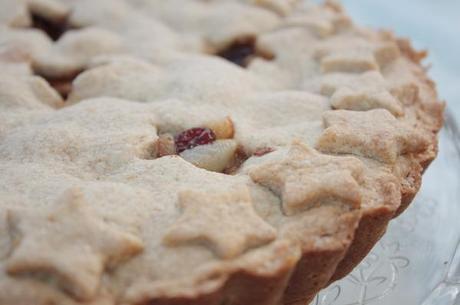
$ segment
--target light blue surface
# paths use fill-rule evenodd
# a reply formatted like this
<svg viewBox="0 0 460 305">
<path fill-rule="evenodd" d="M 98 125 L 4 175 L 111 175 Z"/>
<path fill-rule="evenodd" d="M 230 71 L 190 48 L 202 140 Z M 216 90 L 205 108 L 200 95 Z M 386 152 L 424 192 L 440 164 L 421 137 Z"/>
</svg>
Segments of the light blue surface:
<svg viewBox="0 0 460 305">
<path fill-rule="evenodd" d="M 430 76 L 437 83 L 440 97 L 448 102 L 448 106 L 452 111 L 457 121 L 460 121 L 460 0 L 402 0 L 398 1 L 384 0 L 341 0 L 348 12 L 358 24 L 379 28 L 391 29 L 399 36 L 411 38 L 416 48 L 428 50 L 430 55 L 424 64 L 431 65 Z"/>
</svg>

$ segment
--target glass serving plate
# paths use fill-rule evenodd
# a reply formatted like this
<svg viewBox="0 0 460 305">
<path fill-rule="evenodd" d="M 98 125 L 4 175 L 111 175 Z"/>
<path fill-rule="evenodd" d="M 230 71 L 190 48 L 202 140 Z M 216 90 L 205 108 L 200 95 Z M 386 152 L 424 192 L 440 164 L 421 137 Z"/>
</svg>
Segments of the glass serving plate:
<svg viewBox="0 0 460 305">
<path fill-rule="evenodd" d="M 447 110 L 445 127 L 440 134 L 439 154 L 424 175 L 422 188 L 411 206 L 399 217 L 392 221 L 385 235 L 358 267 L 348 276 L 324 289 L 310 305 L 459 305 L 460 301 L 457 297 L 460 293 L 460 247 L 458 247 L 460 239 L 460 134 L 452 115 Z"/>
</svg>

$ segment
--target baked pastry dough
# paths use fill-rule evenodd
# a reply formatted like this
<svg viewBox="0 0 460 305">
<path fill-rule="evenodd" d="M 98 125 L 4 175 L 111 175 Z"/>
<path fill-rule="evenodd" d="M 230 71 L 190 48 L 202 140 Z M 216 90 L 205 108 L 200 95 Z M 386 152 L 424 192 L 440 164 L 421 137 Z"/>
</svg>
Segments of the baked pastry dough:
<svg viewBox="0 0 460 305">
<path fill-rule="evenodd" d="M 307 304 L 321 288 L 351 272 L 383 234 L 390 220 L 405 210 L 420 186 L 422 172 L 437 155 L 437 133 L 442 125 L 443 106 L 420 61 L 425 53 L 414 51 L 408 41 L 395 38 L 391 33 L 366 29 L 353 24 L 337 3 L 330 1 L 320 5 L 294 0 L 99 0 L 0 0 L 0 203 L 0 305 L 148 305 L 278 305 Z"/>
</svg>

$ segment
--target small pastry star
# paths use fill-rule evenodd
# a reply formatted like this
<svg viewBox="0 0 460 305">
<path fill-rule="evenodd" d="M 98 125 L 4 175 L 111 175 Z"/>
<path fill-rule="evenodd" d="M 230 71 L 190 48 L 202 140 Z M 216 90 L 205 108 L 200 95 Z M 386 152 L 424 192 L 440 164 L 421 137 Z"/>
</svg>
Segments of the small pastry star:
<svg viewBox="0 0 460 305">
<path fill-rule="evenodd" d="M 333 72 L 343 72 L 358 73 L 367 71 L 372 70 L 378 70 L 379 68 L 378 63 L 375 58 L 373 53 L 369 50 L 347 50 L 326 55 L 321 60 L 321 68 L 324 73 Z"/>
<path fill-rule="evenodd" d="M 359 38 L 355 39 L 351 39 L 348 37 L 340 37 L 324 41 L 316 50 L 316 56 L 320 62 L 323 73 L 338 72 L 360 73 L 373 70 L 378 70 L 399 56 L 400 56 L 399 48 L 395 43 L 378 41 L 370 42 Z"/>
<path fill-rule="evenodd" d="M 109 225 L 101 218 L 95 215 L 87 205 L 80 189 L 74 188 L 65 192 L 63 196 L 57 201 L 55 206 L 47 210 L 12 210 L 8 212 L 9 230 L 13 240 L 12 244 L 15 245 L 10 256 L 6 262 L 6 270 L 12 276 L 24 274 L 41 274 L 56 279 L 61 288 L 71 294 L 77 299 L 82 301 L 89 300 L 97 293 L 102 274 L 107 267 L 112 268 L 142 251 L 144 244 L 136 237 Z"/>
<path fill-rule="evenodd" d="M 331 201 L 339 201 L 350 205 L 354 207 L 359 207 L 361 202 L 361 196 L 359 182 L 362 171 L 362 164 L 358 159 L 351 157 L 337 157 L 324 155 L 316 152 L 303 144 L 299 142 L 294 142 L 291 147 L 285 158 L 280 161 L 274 161 L 263 164 L 249 171 L 249 175 L 253 181 L 262 185 L 266 186 L 276 193 L 281 196 L 283 212 L 289 216 L 307 209 L 322 202 Z"/>
<path fill-rule="evenodd" d="M 325 129 L 316 144 L 316 148 L 322 152 L 331 153 L 346 153 L 355 154 L 371 158 L 387 163 L 394 163 L 400 154 L 413 153 L 424 150 L 428 144 L 427 139 L 413 127 L 398 120 L 389 112 L 383 109 L 376 109 L 367 111 L 352 111 L 344 110 L 328 111 L 323 114 L 323 118 Z"/>
<path fill-rule="evenodd" d="M 371 71 L 359 75 L 339 73 L 328 74 L 323 77 L 321 89 L 321 93 L 331 96 L 331 105 L 336 109 L 340 109 L 364 111 L 372 109 L 381 108 L 386 109 L 396 116 L 401 116 L 405 113 L 400 102 L 389 91 L 386 87 L 385 81 L 380 72 L 375 71 Z"/>
<path fill-rule="evenodd" d="M 270 242 L 276 238 L 276 230 L 262 219 L 254 210 L 248 188 L 241 186 L 227 192 L 219 193 L 206 193 L 188 190 L 179 193 L 179 204 L 184 213 L 169 230 L 164 238 L 164 242 L 171 247 L 194 242 L 207 245 L 221 258 L 230 259 L 239 255 L 249 248 L 263 245 Z"/>
</svg>

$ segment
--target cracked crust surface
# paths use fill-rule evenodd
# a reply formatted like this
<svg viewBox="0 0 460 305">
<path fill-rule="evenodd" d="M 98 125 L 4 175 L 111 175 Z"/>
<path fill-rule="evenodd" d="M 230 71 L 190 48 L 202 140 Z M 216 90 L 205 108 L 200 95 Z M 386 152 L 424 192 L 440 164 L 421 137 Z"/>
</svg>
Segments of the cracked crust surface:
<svg viewBox="0 0 460 305">
<path fill-rule="evenodd" d="M 158 1 L 136 0 L 0 0 L 0 227 L 0 305 L 52 304 L 75 305 L 278 305 L 305 304 L 325 285 L 348 274 L 385 232 L 388 222 L 406 209 L 420 187 L 422 173 L 437 154 L 437 133 L 442 125 L 443 104 L 437 98 L 435 87 L 420 62 L 425 53 L 413 50 L 408 41 L 395 38 L 391 33 L 365 29 L 353 24 L 339 5 L 329 2 L 319 5 L 293 0 L 180 0 Z M 177 155 L 173 145 L 177 135 L 194 127 L 211 128 L 217 141 L 192 148 Z M 231 175 L 221 172 L 232 166 Z M 63 35 L 53 41 L 56 30 Z"/>
</svg>

